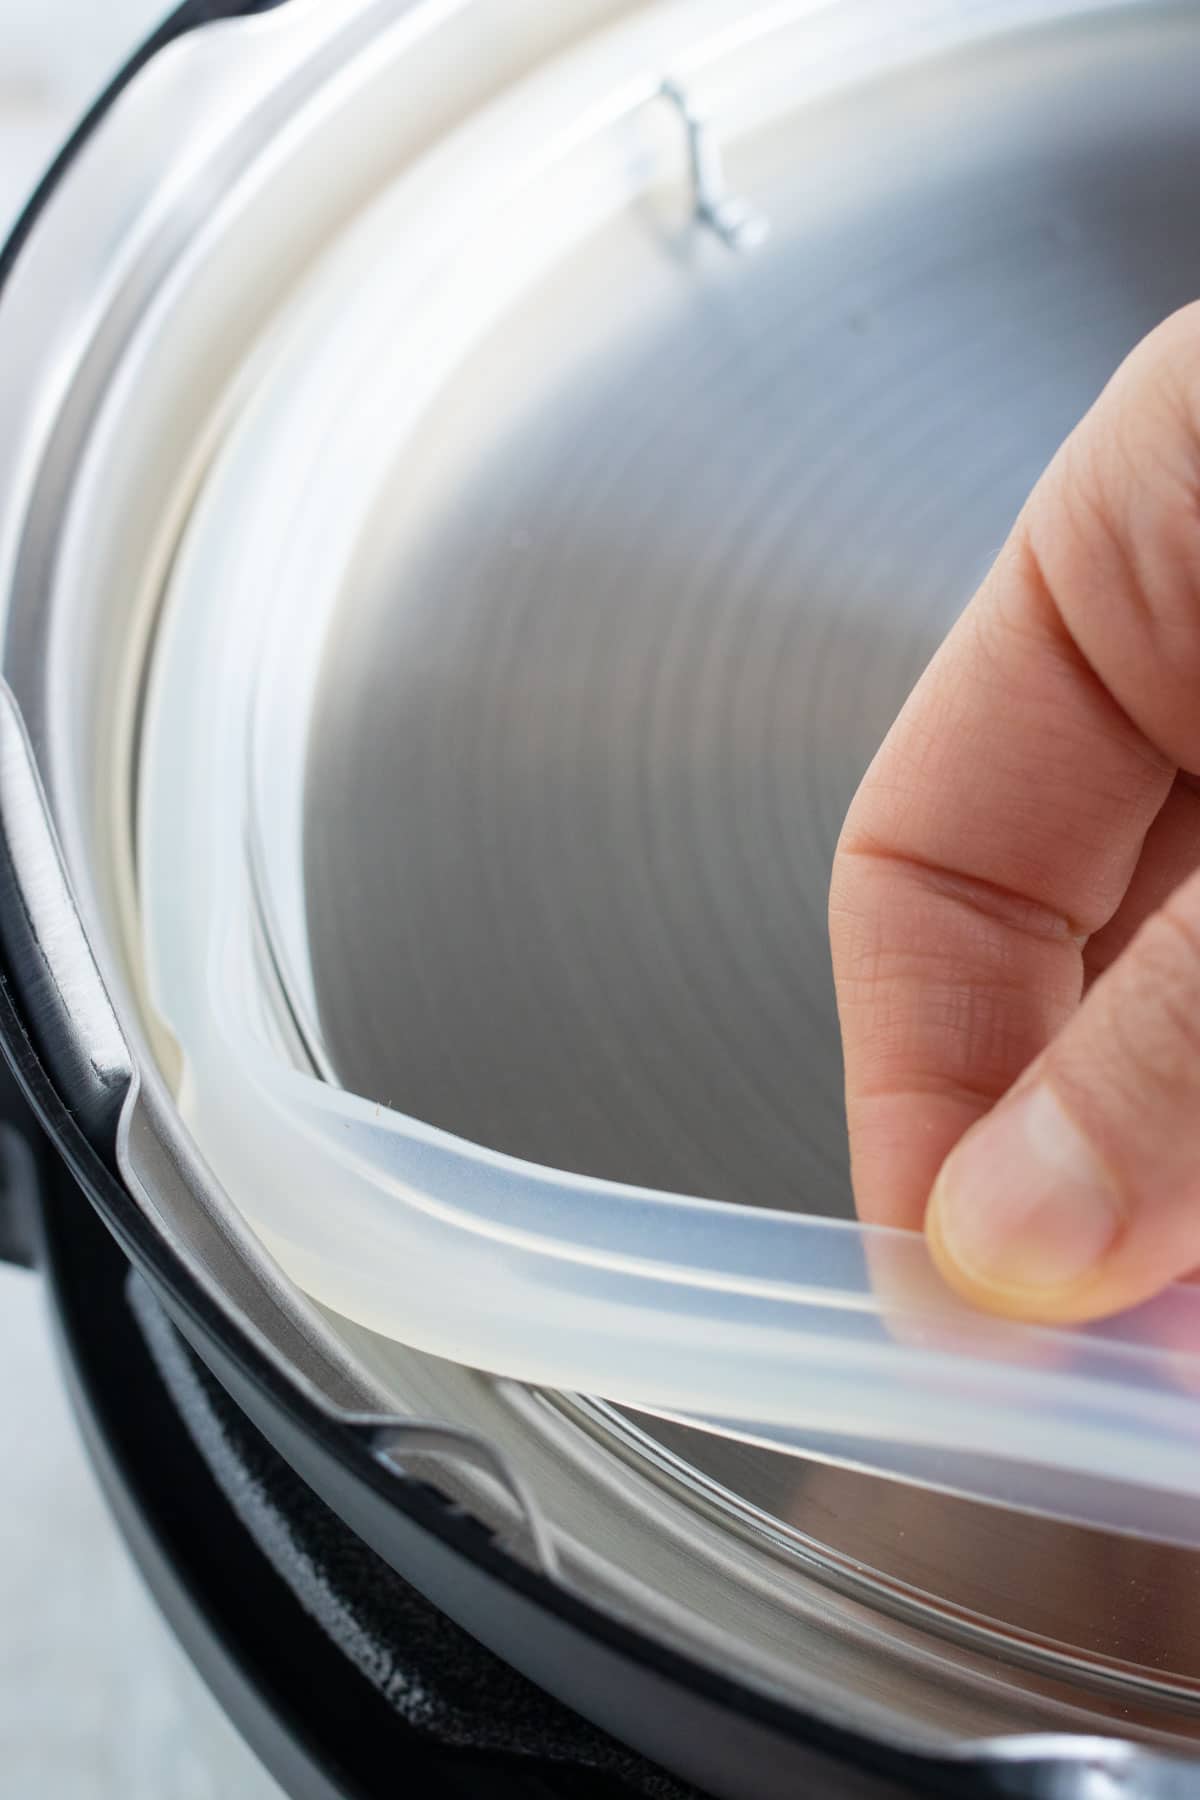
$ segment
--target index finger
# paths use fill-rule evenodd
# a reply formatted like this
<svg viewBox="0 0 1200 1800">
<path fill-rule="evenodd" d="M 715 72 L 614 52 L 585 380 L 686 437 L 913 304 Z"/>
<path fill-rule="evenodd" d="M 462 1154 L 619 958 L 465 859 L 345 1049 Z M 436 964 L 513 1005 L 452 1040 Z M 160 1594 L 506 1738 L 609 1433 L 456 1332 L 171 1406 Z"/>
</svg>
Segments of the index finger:
<svg viewBox="0 0 1200 1800">
<path fill-rule="evenodd" d="M 1082 992 L 1084 944 L 1116 914 L 1179 769 L 1200 769 L 1200 311 L 1192 307 L 1167 322 L 1135 351 L 1047 470 L 998 561 L 917 686 L 863 781 L 839 841 L 831 885 L 830 930 L 845 1060 L 847 1112 L 856 1198 L 862 1217 L 917 1227 L 940 1164 L 963 1133 L 1005 1092 L 1076 1008 Z"/>
</svg>

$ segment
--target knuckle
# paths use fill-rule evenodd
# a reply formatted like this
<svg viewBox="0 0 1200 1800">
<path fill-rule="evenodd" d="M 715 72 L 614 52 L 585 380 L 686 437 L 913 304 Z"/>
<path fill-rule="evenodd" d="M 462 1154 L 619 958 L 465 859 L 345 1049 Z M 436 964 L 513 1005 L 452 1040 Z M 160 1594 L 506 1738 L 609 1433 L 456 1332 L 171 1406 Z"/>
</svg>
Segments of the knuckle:
<svg viewBox="0 0 1200 1800">
<path fill-rule="evenodd" d="M 1121 594 L 1127 622 L 1174 691 L 1192 689 L 1200 678 L 1200 305 L 1192 305 L 1157 328 L 1129 357 L 1094 410 L 1067 439 L 1029 508 L 1026 524 L 1056 608 L 1072 635 L 1094 633 L 1105 595 Z"/>
<path fill-rule="evenodd" d="M 1200 1089 L 1200 927 L 1181 902 L 1169 902 L 1145 924 L 1102 987 L 1107 1001 L 1099 1024 L 1108 1037 L 1124 1083 L 1132 1083 L 1139 1091 L 1149 1088 L 1168 1094 Z"/>
</svg>

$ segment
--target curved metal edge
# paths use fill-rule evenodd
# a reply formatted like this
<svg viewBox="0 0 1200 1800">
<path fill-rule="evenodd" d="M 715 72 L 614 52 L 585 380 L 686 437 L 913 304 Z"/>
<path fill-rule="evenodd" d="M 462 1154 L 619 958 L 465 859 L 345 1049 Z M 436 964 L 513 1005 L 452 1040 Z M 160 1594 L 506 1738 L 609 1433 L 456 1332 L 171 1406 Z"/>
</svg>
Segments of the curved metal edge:
<svg viewBox="0 0 1200 1800">
<path fill-rule="evenodd" d="M 8 967 L 23 996 L 35 1040 L 62 1090 L 71 1094 L 82 1126 L 99 1143 L 114 1143 L 120 1110 L 136 1079 L 134 1063 L 101 978 L 72 895 L 29 740 L 15 700 L 7 684 L 0 681 L 0 941 Z"/>
</svg>

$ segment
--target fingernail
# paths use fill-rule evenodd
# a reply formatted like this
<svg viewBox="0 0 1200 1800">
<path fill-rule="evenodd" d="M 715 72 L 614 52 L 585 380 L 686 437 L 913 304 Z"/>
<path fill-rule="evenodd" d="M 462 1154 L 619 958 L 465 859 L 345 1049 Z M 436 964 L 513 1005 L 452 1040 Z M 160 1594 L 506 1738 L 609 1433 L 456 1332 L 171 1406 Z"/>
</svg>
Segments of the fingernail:
<svg viewBox="0 0 1200 1800">
<path fill-rule="evenodd" d="M 1120 1198 L 1099 1156 L 1048 1085 L 1039 1082 L 999 1108 L 964 1139 L 944 1164 L 930 1199 L 929 1229 L 939 1260 L 954 1265 L 972 1286 L 1011 1291 L 1047 1292 L 1076 1286 L 1103 1262 L 1125 1223 Z"/>
</svg>

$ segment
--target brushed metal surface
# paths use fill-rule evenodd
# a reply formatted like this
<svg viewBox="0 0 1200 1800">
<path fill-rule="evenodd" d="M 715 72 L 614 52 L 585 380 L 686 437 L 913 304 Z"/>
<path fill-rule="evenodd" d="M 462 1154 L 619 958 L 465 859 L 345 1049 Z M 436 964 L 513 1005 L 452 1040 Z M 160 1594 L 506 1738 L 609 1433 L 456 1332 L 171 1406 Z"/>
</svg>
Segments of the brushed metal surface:
<svg viewBox="0 0 1200 1800">
<path fill-rule="evenodd" d="M 830 855 L 847 801 L 900 702 L 990 559 L 1039 468 L 1137 337 L 1200 289 L 1200 240 L 1191 228 L 1200 135 L 1194 116 L 1197 30 L 1179 13 L 992 45 L 831 101 L 727 155 L 731 180 L 773 220 L 767 247 L 740 258 L 649 209 L 596 242 L 460 373 L 391 491 L 334 635 L 312 743 L 307 824 L 310 925 L 323 1028 L 345 1084 L 464 1135 L 537 1160 L 636 1183 L 825 1213 L 848 1209 L 841 1076 L 824 919 Z"/>
<path fill-rule="evenodd" d="M 772 219 L 771 241 L 753 257 L 733 257 L 654 204 L 610 230 L 557 276 L 461 370 L 384 500 L 330 645 L 309 762 L 306 852 L 310 929 L 323 1033 L 341 1079 L 358 1091 L 508 1152 L 630 1182 L 831 1214 L 849 1208 L 840 1065 L 824 922 L 829 861 L 847 800 L 906 692 L 991 559 L 1032 480 L 1128 348 L 1164 315 L 1200 292 L 1200 237 L 1192 230 L 1200 29 L 1187 8 L 1146 9 L 977 48 L 840 96 L 726 152 L 731 180 Z M 1184 1708 L 1195 1676 L 1193 1569 L 1179 1555 L 916 1493 L 642 1421 L 733 1509 L 800 1535 L 880 1600 L 1097 1686 L 1127 1680 L 1122 1718 L 1153 1730 L 1129 1696 L 1165 1687 Z"/>
</svg>

